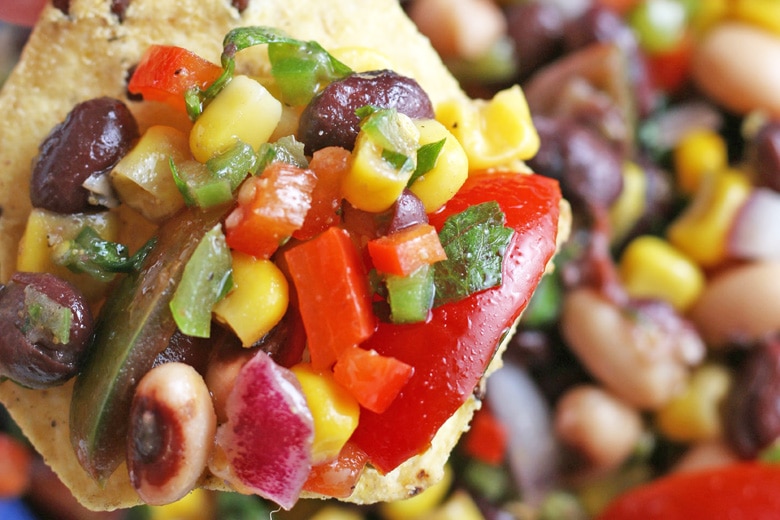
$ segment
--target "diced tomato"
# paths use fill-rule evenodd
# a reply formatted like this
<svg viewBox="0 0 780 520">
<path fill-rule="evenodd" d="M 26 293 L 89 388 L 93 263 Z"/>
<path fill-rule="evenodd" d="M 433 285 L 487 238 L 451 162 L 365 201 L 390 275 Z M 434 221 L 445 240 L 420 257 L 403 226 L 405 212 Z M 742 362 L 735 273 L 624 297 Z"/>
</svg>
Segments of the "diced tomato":
<svg viewBox="0 0 780 520">
<path fill-rule="evenodd" d="M 776 518 L 780 509 L 780 465 L 755 462 L 742 462 L 725 466 L 688 472 L 675 473 L 628 491 L 619 497 L 599 516 L 597 520 L 689 520 L 694 519 L 723 520 L 739 518 L 762 519 Z"/>
<path fill-rule="evenodd" d="M 335 380 L 346 388 L 362 406 L 376 413 L 382 413 L 391 404 L 413 373 L 413 368 L 409 365 L 391 357 L 381 356 L 375 351 L 370 351 L 354 346 L 343 351 L 339 356 L 333 369 Z"/>
<path fill-rule="evenodd" d="M 290 237 L 294 231 L 300 228 L 311 205 L 312 192 L 316 183 L 316 176 L 311 170 L 299 168 L 285 163 L 277 162 L 268 166 L 260 177 L 249 177 L 239 189 L 238 205 L 225 220 L 226 242 L 231 248 L 259 258 L 269 258 L 278 248 L 280 243 Z"/>
<path fill-rule="evenodd" d="M 468 455 L 488 464 L 495 465 L 501 464 L 505 458 L 508 433 L 503 423 L 496 418 L 488 408 L 483 408 L 475 413 L 469 430 L 464 439 L 463 448 Z"/>
<path fill-rule="evenodd" d="M 361 347 L 404 362 L 414 367 L 413 375 L 387 410 L 380 414 L 362 409 L 360 422 L 351 439 L 368 454 L 370 462 L 382 472 L 389 472 L 407 459 L 424 451 L 440 427 L 473 392 L 500 342 L 527 304 L 556 248 L 560 193 L 558 182 L 544 176 L 503 173 L 472 176 L 455 196 L 438 212 L 430 216 L 431 223 L 439 230 L 446 218 L 478 203 L 497 201 L 506 215 L 506 224 L 515 230 L 503 260 L 503 280 L 501 286 L 473 294 L 464 299 L 434 308 L 427 322 L 401 325 L 381 322 L 377 330 Z"/>
<path fill-rule="evenodd" d="M 368 250 L 374 266 L 380 272 L 402 276 L 407 276 L 424 265 L 429 265 L 446 259 L 446 254 L 435 228 L 429 224 L 421 223 L 367 242 Z"/>
<path fill-rule="evenodd" d="M 300 312 L 305 328 L 312 365 L 317 369 L 329 368 L 344 349 L 359 344 L 371 335 L 376 327 L 366 273 L 357 249 L 346 231 L 337 227 L 332 227 L 313 239 L 290 248 L 283 255 L 295 288 Z"/>
<path fill-rule="evenodd" d="M 676 93 L 685 85 L 689 78 L 691 61 L 694 47 L 693 38 L 687 34 L 674 48 L 664 52 L 648 54 L 646 58 L 648 73 L 653 84 L 657 88 L 672 94 Z"/>
<path fill-rule="evenodd" d="M 303 226 L 293 234 L 294 238 L 301 240 L 311 239 L 339 221 L 338 211 L 341 203 L 341 179 L 351 166 L 352 156 L 348 150 L 338 147 L 327 147 L 322 149 L 315 151 L 309 164 L 309 168 L 316 173 L 317 181 L 312 196 L 312 206 L 306 216 Z"/>
<path fill-rule="evenodd" d="M 32 460 L 32 455 L 29 449 L 23 444 L 5 433 L 0 432 L 0 498 L 6 498 L 15 497 L 23 494 L 29 485 Z"/>
<path fill-rule="evenodd" d="M 357 482 L 361 475 L 367 460 L 366 454 L 352 443 L 347 442 L 337 458 L 327 463 L 313 466 L 303 489 L 307 491 L 337 498 L 346 498 L 351 495 Z"/>
<path fill-rule="evenodd" d="M 137 66 L 128 84 L 128 91 L 133 94 L 139 94 L 146 100 L 163 102 L 181 111 L 186 112 L 184 94 L 193 87 L 205 88 L 214 82 L 222 73 L 222 67 L 209 61 L 186 49 L 180 47 L 167 45 L 152 45 L 148 49 Z"/>
</svg>

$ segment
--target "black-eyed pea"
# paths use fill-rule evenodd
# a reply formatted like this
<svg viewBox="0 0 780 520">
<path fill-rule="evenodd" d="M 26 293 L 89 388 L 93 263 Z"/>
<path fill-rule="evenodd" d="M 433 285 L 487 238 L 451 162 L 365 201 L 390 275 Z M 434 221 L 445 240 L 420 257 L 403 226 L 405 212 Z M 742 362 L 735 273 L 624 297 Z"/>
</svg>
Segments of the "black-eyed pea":
<svg viewBox="0 0 780 520">
<path fill-rule="evenodd" d="M 212 448 L 216 425 L 216 418 L 210 395 L 203 378 L 190 366 L 182 363 L 172 362 L 156 366 L 141 379 L 134 395 L 131 410 L 127 449 L 127 464 L 131 483 L 143 501 L 152 505 L 161 505 L 173 502 L 181 498 L 194 488 L 203 472 Z"/>
<path fill-rule="evenodd" d="M 726 108 L 738 113 L 746 113 L 756 110 L 761 110 L 773 116 L 780 116 L 780 69 L 776 66 L 780 59 L 780 35 L 755 26 L 738 22 L 724 22 L 708 31 L 697 46 L 692 60 L 691 69 L 692 77 L 699 88 L 707 95 Z"/>
<path fill-rule="evenodd" d="M 554 423 L 556 435 L 565 444 L 577 450 L 598 470 L 608 470 L 618 467 L 631 455 L 640 441 L 644 428 L 640 412 L 626 402 L 603 389 L 593 385 L 580 385 L 568 390 L 561 398 L 556 407 Z"/>
<path fill-rule="evenodd" d="M 620 307 L 596 291 L 588 288 L 579 288 L 569 292 L 564 299 L 561 320 L 562 331 L 567 344 L 592 375 L 613 393 L 638 408 L 647 410 L 658 409 L 685 388 L 689 375 L 689 367 L 698 363 L 704 358 L 705 346 L 692 326 L 664 302 L 649 300 Z"/>
</svg>

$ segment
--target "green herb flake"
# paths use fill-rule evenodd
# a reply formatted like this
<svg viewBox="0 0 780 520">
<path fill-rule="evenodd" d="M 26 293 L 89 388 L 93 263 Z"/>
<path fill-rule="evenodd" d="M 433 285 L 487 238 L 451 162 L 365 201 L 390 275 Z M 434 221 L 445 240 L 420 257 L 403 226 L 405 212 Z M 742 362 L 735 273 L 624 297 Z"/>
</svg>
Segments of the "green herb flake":
<svg viewBox="0 0 780 520">
<path fill-rule="evenodd" d="M 219 223 L 203 236 L 184 268 L 181 280 L 169 304 L 175 321 L 180 331 L 186 335 L 205 338 L 210 336 L 211 317 L 213 306 L 224 297 L 232 287 L 232 258 Z"/>
<path fill-rule="evenodd" d="M 417 166 L 410 179 L 407 186 L 409 187 L 419 178 L 426 174 L 434 168 L 446 141 L 446 138 L 438 141 L 422 145 L 417 152 Z"/>
<path fill-rule="evenodd" d="M 56 344 L 69 344 L 71 324 L 73 319 L 73 312 L 69 307 L 58 303 L 31 285 L 27 285 L 24 289 L 25 320 L 21 330 L 32 343 L 37 343 L 43 340 L 53 340 Z"/>
<path fill-rule="evenodd" d="M 446 260 L 434 264 L 434 277 L 436 290 L 434 306 L 462 299 L 476 292 L 501 285 L 502 279 L 502 266 L 504 254 L 514 232 L 511 228 L 505 226 L 505 217 L 497 202 L 493 201 L 473 206 L 447 219 L 439 235 L 447 256 Z"/>
<path fill-rule="evenodd" d="M 280 137 L 275 143 L 264 143 L 260 148 L 258 152 L 258 160 L 259 164 L 258 171 L 262 172 L 270 164 L 276 162 L 280 162 L 292 165 L 301 168 L 308 168 L 308 161 L 305 155 L 303 143 L 297 140 L 293 135 Z"/>
</svg>

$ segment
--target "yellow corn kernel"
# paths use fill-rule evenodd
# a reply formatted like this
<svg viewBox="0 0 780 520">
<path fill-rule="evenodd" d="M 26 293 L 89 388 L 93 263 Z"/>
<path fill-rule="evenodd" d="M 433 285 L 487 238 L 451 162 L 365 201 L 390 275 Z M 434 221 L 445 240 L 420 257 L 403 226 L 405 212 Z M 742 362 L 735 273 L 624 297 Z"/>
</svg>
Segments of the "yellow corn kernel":
<svg viewBox="0 0 780 520">
<path fill-rule="evenodd" d="M 720 408 L 731 384 L 732 377 L 728 369 L 721 365 L 713 364 L 706 364 L 697 368 L 692 374 L 688 385 L 684 391 L 673 398 L 657 411 L 655 417 L 657 426 L 661 434 L 672 440 L 682 442 L 692 442 L 708 440 L 717 438 L 721 434 L 722 428 Z"/>
<path fill-rule="evenodd" d="M 171 216 L 184 206 L 185 202 L 175 183 L 169 164 L 171 159 L 178 164 L 190 157 L 188 139 L 185 133 L 172 127 L 164 126 L 151 126 L 141 137 L 136 145 L 116 165 L 111 173 L 112 183 L 122 201 L 152 222 L 160 222 Z"/>
<path fill-rule="evenodd" d="M 621 257 L 619 265 L 620 276 L 630 296 L 642 298 L 658 298 L 668 302 L 678 310 L 685 311 L 699 296 L 705 285 L 705 276 L 698 265 L 666 241 L 657 237 L 648 235 L 635 238 L 628 244 Z"/>
<path fill-rule="evenodd" d="M 737 212 L 750 193 L 751 185 L 743 174 L 735 170 L 728 169 L 720 173 L 706 176 L 688 207 L 667 229 L 667 238 L 676 247 L 703 267 L 713 267 L 725 258 L 727 234 Z"/>
<path fill-rule="evenodd" d="M 701 34 L 709 29 L 717 23 L 723 20 L 728 14 L 730 5 L 734 0 L 708 0 L 696 2 L 696 7 L 692 11 L 689 25 L 695 33 Z"/>
<path fill-rule="evenodd" d="M 470 170 L 480 170 L 504 166 L 518 159 L 525 160 L 536 154 L 540 145 L 538 133 L 533 125 L 529 109 L 524 94 L 518 85 L 499 92 L 490 100 L 448 100 L 439 105 L 436 110 L 436 118 L 456 137 L 463 147 L 468 157 Z"/>
<path fill-rule="evenodd" d="M 312 449 L 312 464 L 316 465 L 336 458 L 358 424 L 360 410 L 357 402 L 346 389 L 338 384 L 330 371 L 316 371 L 307 363 L 302 363 L 292 367 L 292 371 L 300 382 L 314 421 L 314 439 Z"/>
<path fill-rule="evenodd" d="M 450 489 L 453 479 L 453 473 L 450 466 L 446 465 L 444 469 L 444 474 L 442 479 L 418 494 L 410 498 L 393 502 L 384 503 L 380 505 L 380 509 L 383 516 L 389 520 L 403 520 L 420 518 L 434 511 L 443 501 Z"/>
<path fill-rule="evenodd" d="M 256 149 L 269 140 L 281 118 L 283 105 L 275 98 L 258 82 L 246 76 L 238 75 L 233 78 L 211 102 L 196 121 L 190 133 L 190 149 L 195 159 L 204 163 L 214 156 L 227 150 L 239 139 Z"/>
<path fill-rule="evenodd" d="M 269 260 L 256 258 L 233 250 L 232 255 L 233 287 L 226 297 L 218 302 L 213 309 L 217 320 L 228 325 L 242 341 L 243 346 L 250 347 L 278 323 L 286 312 L 289 300 L 289 289 L 287 280 L 279 268 Z"/>
<path fill-rule="evenodd" d="M 420 146 L 445 140 L 444 144 L 433 168 L 421 176 L 411 185 L 410 189 L 422 202 L 427 213 L 431 213 L 437 210 L 447 202 L 462 187 L 468 176 L 468 159 L 462 147 L 455 137 L 440 123 L 435 120 L 416 120 L 415 124 L 420 132 Z"/>
<path fill-rule="evenodd" d="M 189 493 L 184 497 L 177 501 L 163 506 L 151 506 L 148 508 L 149 512 L 149 520 L 206 520 L 214 517 L 215 510 L 214 501 L 209 491 L 202 488 L 197 488 Z"/>
<path fill-rule="evenodd" d="M 745 22 L 763 28 L 780 36 L 780 2 L 777 0 L 732 0 L 728 10 L 728 18 Z"/>
<path fill-rule="evenodd" d="M 358 135 L 353 153 L 353 159 L 351 167 L 344 176 L 341 184 L 342 194 L 347 201 L 358 209 L 370 212 L 381 212 L 391 207 L 401 194 L 414 171 L 414 167 L 406 167 L 398 169 L 389 163 L 383 156 L 383 149 L 366 133 L 362 131 Z M 398 112 L 397 116 L 398 132 L 404 141 L 417 143 L 419 139 L 419 132 L 411 119 L 405 115 Z M 408 156 L 416 162 L 416 154 L 412 153 L 414 157 Z"/>
<path fill-rule="evenodd" d="M 362 520 L 363 516 L 354 510 L 348 509 L 345 507 L 329 504 L 318 511 L 317 513 L 310 517 L 310 520 Z"/>
<path fill-rule="evenodd" d="M 28 218 L 25 230 L 19 245 L 16 270 L 31 272 L 50 272 L 74 284 L 83 292 L 88 301 L 95 302 L 103 296 L 107 286 L 107 282 L 102 282 L 86 274 L 77 274 L 64 267 L 55 263 L 52 256 L 55 248 L 63 242 L 74 239 L 85 226 L 92 227 L 104 240 L 117 241 L 120 225 L 116 213 L 110 212 L 68 214 L 66 215 L 35 208 L 31 212 Z"/>
<path fill-rule="evenodd" d="M 367 47 L 353 46 L 335 48 L 331 50 L 330 54 L 356 72 L 362 72 L 380 70 L 397 70 L 388 57 L 376 50 Z"/>
<path fill-rule="evenodd" d="M 704 176 L 719 172 L 728 166 L 727 150 L 725 140 L 715 132 L 708 130 L 691 131 L 683 137 L 673 151 L 673 162 L 678 187 L 684 194 L 691 195 L 696 192 Z"/>
<path fill-rule="evenodd" d="M 646 192 L 647 186 L 645 173 L 635 162 L 627 162 L 624 166 L 622 171 L 623 181 L 623 187 L 619 197 L 610 208 L 609 213 L 613 241 L 618 241 L 625 237 L 643 215 L 645 210 Z"/>
<path fill-rule="evenodd" d="M 485 520 L 479 508 L 469 494 L 462 490 L 457 490 L 438 508 L 431 514 L 425 516 L 426 520 Z"/>
</svg>

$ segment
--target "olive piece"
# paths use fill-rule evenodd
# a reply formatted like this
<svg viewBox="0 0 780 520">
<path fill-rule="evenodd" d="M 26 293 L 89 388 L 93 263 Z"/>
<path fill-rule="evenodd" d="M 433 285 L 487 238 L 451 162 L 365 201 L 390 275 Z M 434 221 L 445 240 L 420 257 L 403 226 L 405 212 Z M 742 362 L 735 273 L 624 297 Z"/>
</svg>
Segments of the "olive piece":
<svg viewBox="0 0 780 520">
<path fill-rule="evenodd" d="M 434 115 L 432 104 L 428 96 L 415 80 L 398 74 L 389 70 L 354 73 L 341 80 L 332 82 L 309 103 L 301 115 L 297 138 L 305 144 L 307 154 L 328 146 L 338 146 L 352 150 L 359 131 L 360 118 L 354 113 L 360 108 L 369 105 L 382 108 L 393 108 L 413 119 L 432 119 Z"/>
<path fill-rule="evenodd" d="M 104 175 L 125 155 L 139 135 L 137 123 L 127 106 L 119 100 L 108 97 L 101 97 L 80 103 L 73 108 L 64 121 L 55 127 L 42 143 L 32 173 L 30 191 L 32 206 L 66 214 L 87 211 L 91 208 L 90 193 L 83 185 L 87 179 Z"/>
<path fill-rule="evenodd" d="M 59 385 L 75 376 L 81 368 L 90 343 L 93 327 L 92 316 L 85 299 L 76 288 L 69 283 L 49 273 L 15 273 L 7 285 L 0 288 L 0 374 L 24 386 L 32 388 L 44 388 Z"/>
</svg>

